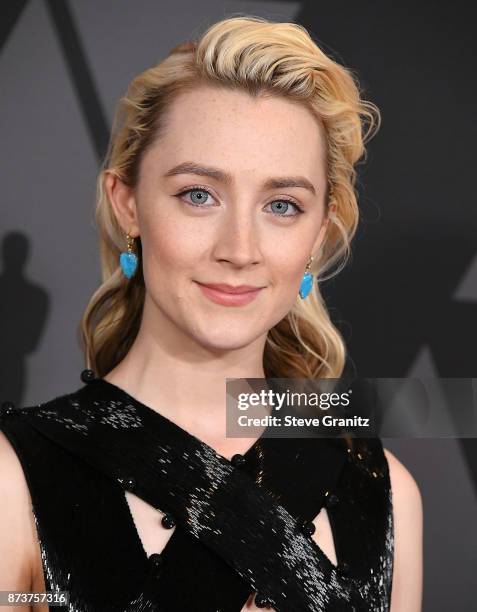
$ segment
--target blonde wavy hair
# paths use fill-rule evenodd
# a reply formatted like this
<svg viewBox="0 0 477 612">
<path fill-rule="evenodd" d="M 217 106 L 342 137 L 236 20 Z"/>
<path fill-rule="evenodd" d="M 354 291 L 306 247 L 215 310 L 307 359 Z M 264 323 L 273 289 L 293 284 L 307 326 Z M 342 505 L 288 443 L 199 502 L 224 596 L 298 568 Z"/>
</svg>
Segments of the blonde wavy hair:
<svg viewBox="0 0 477 612">
<path fill-rule="evenodd" d="M 197 41 L 187 42 L 173 48 L 165 59 L 134 78 L 119 101 L 114 118 L 109 146 L 98 177 L 95 222 L 98 229 L 103 284 L 92 295 L 77 330 L 86 365 L 99 377 L 104 376 L 125 357 L 139 331 L 145 295 L 145 285 L 141 264 L 130 281 L 125 278 L 119 267 L 119 255 L 125 248 L 125 234 L 116 219 L 104 187 L 105 172 L 111 172 L 130 187 L 136 187 L 141 159 L 146 149 L 162 135 L 164 115 L 178 94 L 204 84 L 244 91 L 255 97 L 266 95 L 282 96 L 301 103 L 313 113 L 325 134 L 327 190 L 325 197 L 329 222 L 326 237 L 310 268 L 320 282 L 338 273 L 344 266 L 350 254 L 350 243 L 358 226 L 359 212 L 355 190 L 357 175 L 355 164 L 367 153 L 364 145 L 380 124 L 380 112 L 374 104 L 362 99 L 359 84 L 352 72 L 329 57 L 320 49 L 303 26 L 295 23 L 277 23 L 258 16 L 231 16 L 210 26 Z M 310 294 L 305 301 L 298 297 L 292 310 L 268 332 L 263 358 L 265 376 L 279 378 L 340 378 L 346 359 L 346 345 L 340 333 L 331 320 L 317 283 Z M 136 241 L 139 260 L 143 254 L 139 237 Z"/>
</svg>

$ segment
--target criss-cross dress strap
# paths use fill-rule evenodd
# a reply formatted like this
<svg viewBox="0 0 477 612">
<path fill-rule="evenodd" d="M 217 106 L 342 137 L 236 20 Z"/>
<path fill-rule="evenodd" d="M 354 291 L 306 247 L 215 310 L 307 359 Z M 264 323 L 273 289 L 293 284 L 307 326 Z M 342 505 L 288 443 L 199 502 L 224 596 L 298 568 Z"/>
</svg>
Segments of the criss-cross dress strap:
<svg viewBox="0 0 477 612">
<path fill-rule="evenodd" d="M 150 412 L 141 410 L 139 404 L 111 400 L 107 402 L 82 402 L 78 393 L 73 401 L 56 405 L 54 401 L 48 403 L 48 407 L 18 410 L 19 416 L 40 432 L 127 489 L 132 488 L 135 494 L 162 512 L 172 514 L 177 524 L 217 554 L 243 578 L 253 590 L 268 597 L 273 608 L 278 612 L 322 611 L 339 602 L 343 604 L 352 600 L 353 584 L 348 580 L 344 581 L 335 567 L 287 509 L 278 503 L 247 474 L 192 435 L 172 424 L 165 439 L 158 435 L 157 423 Z"/>
</svg>

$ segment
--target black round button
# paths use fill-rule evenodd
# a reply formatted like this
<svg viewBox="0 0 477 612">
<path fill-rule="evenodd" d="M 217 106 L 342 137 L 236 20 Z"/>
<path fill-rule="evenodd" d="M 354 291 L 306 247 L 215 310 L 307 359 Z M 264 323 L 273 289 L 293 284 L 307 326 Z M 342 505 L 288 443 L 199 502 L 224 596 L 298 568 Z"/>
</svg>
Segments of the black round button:
<svg viewBox="0 0 477 612">
<path fill-rule="evenodd" d="M 167 529 L 169 529 L 173 528 L 176 524 L 174 517 L 170 514 L 166 513 L 162 518 L 161 522 L 163 526 Z"/>
<path fill-rule="evenodd" d="M 134 477 L 130 476 L 123 479 L 123 483 L 126 488 L 132 490 L 134 490 L 136 486 L 136 481 Z"/>
<path fill-rule="evenodd" d="M 335 506 L 339 501 L 339 499 L 337 495 L 333 493 L 329 495 L 326 500 L 326 506 L 329 507 Z"/>
<path fill-rule="evenodd" d="M 301 530 L 305 535 L 309 536 L 313 535 L 316 529 L 316 527 L 314 523 L 310 521 L 303 521 L 300 526 Z"/>
<path fill-rule="evenodd" d="M 163 558 L 162 560 L 162 555 L 159 553 L 154 553 L 149 556 L 149 560 L 154 566 L 158 567 L 162 564 Z"/>
<path fill-rule="evenodd" d="M 81 373 L 81 379 L 84 383 L 88 383 L 92 382 L 95 378 L 95 376 L 93 370 L 89 369 L 84 369 Z"/>
<path fill-rule="evenodd" d="M 15 405 L 10 401 L 5 401 L 1 404 L 0 409 L 0 420 L 4 420 L 5 419 L 13 413 L 15 409 Z"/>
<path fill-rule="evenodd" d="M 238 453 L 231 458 L 231 462 L 234 467 L 239 467 L 243 465 L 246 461 L 245 457 Z"/>
<path fill-rule="evenodd" d="M 265 594 L 257 593 L 254 601 L 255 605 L 259 608 L 269 608 L 272 606 L 272 602 L 270 598 L 270 597 Z"/>
</svg>

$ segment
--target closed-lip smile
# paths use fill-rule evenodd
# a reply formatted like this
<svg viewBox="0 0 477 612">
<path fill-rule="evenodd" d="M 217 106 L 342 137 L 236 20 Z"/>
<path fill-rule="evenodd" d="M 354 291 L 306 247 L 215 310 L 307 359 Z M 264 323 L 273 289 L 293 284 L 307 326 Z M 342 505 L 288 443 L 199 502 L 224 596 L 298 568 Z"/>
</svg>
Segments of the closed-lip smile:
<svg viewBox="0 0 477 612">
<path fill-rule="evenodd" d="M 223 283 L 198 283 L 203 286 L 208 287 L 217 291 L 233 294 L 241 294 L 259 290 L 264 287 L 248 285 L 231 285 Z"/>
<path fill-rule="evenodd" d="M 203 295 L 211 301 L 222 306 L 243 306 L 254 300 L 264 288 L 263 286 L 243 285 L 232 285 L 225 283 L 203 283 L 195 281 L 201 290 Z"/>
</svg>

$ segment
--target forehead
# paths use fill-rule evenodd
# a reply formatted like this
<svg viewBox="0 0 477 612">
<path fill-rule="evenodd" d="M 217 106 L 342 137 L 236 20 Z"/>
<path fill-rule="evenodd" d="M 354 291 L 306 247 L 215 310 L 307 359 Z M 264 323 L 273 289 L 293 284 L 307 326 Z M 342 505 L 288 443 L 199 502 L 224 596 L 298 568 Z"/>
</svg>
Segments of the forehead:
<svg viewBox="0 0 477 612">
<path fill-rule="evenodd" d="M 173 164 L 192 159 L 229 169 L 232 174 L 243 172 L 264 173 L 307 174 L 310 179 L 316 182 L 324 180 L 325 154 L 324 132 L 318 121 L 306 107 L 298 102 L 278 96 L 255 98 L 245 92 L 206 85 L 202 85 L 193 90 L 179 94 L 168 109 L 165 119 L 165 129 L 159 140 L 155 142 L 146 156 L 165 169 Z"/>
</svg>

